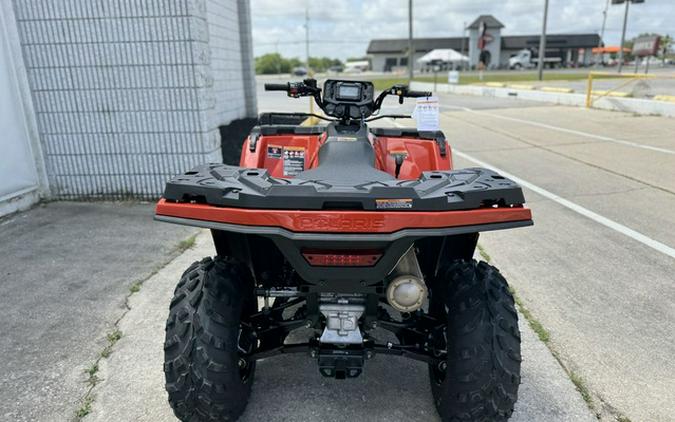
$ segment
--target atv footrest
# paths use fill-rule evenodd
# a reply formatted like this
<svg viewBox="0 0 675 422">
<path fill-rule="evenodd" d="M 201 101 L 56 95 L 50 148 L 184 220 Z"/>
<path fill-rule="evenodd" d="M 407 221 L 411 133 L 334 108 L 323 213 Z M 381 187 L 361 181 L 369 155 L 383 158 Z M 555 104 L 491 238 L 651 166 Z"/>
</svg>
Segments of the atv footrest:
<svg viewBox="0 0 675 422">
<path fill-rule="evenodd" d="M 323 347 L 319 349 L 318 359 L 319 371 L 323 376 L 337 379 L 354 378 L 359 376 L 362 372 L 365 359 L 365 353 L 363 349 L 357 350 L 353 349 L 335 348 L 327 348 Z"/>
</svg>

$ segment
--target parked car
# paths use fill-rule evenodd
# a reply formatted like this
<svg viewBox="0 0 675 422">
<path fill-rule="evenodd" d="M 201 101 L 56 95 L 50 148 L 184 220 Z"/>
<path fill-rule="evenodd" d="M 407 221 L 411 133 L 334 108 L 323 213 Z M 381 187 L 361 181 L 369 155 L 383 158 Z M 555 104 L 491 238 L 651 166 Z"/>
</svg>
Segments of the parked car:
<svg viewBox="0 0 675 422">
<path fill-rule="evenodd" d="M 295 67 L 294 69 L 293 67 L 292 74 L 295 76 L 306 76 L 308 73 L 307 69 L 304 67 Z"/>
</svg>

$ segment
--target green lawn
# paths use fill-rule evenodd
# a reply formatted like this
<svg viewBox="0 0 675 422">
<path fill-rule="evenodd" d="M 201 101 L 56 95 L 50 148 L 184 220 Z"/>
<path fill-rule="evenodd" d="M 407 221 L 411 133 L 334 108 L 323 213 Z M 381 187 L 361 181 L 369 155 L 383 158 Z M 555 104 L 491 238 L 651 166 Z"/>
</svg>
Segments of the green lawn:
<svg viewBox="0 0 675 422">
<path fill-rule="evenodd" d="M 460 75 L 460 84 L 468 84 L 484 82 L 530 82 L 538 80 L 536 72 L 524 72 L 494 73 L 486 72 L 483 76 L 483 80 L 480 81 L 478 75 L 474 73 Z M 566 81 L 585 80 L 589 77 L 587 73 L 544 72 L 544 80 L 553 81 Z M 372 81 L 375 86 L 376 90 L 382 90 L 390 87 L 396 84 L 403 84 L 407 83 L 407 78 L 395 78 L 373 79 Z M 418 76 L 413 80 L 424 82 L 433 82 L 434 76 Z M 447 83 L 446 73 L 439 73 L 437 83 Z M 604 75 L 600 76 L 594 76 L 594 79 L 605 78 L 618 78 L 622 75 Z"/>
</svg>

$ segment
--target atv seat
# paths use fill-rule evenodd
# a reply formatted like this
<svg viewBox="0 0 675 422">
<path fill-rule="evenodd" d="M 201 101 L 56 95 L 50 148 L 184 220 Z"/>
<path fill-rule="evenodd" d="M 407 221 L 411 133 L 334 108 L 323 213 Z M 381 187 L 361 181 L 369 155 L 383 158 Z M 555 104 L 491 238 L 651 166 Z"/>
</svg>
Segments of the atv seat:
<svg viewBox="0 0 675 422">
<path fill-rule="evenodd" d="M 360 127 L 357 131 L 347 130 L 343 127 L 331 124 L 326 127 L 327 139 L 318 152 L 319 160 L 316 168 L 301 172 L 295 176 L 297 179 L 327 182 L 332 185 L 339 185 L 343 184 L 351 186 L 359 182 L 365 183 L 394 180 L 394 176 L 375 168 L 375 153 L 368 137 L 368 128 Z"/>
</svg>

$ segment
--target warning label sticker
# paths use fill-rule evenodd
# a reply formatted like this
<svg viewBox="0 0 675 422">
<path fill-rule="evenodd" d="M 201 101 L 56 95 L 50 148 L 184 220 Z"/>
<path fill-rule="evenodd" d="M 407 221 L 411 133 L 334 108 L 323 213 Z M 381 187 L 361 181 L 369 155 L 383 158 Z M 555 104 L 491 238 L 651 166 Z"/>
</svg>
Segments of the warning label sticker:
<svg viewBox="0 0 675 422">
<path fill-rule="evenodd" d="M 283 148 L 283 172 L 284 176 L 294 176 L 303 171 L 305 167 L 305 147 L 296 147 L 288 146 Z"/>
<path fill-rule="evenodd" d="M 376 209 L 408 209 L 412 208 L 413 204 L 413 199 L 376 199 Z"/>
<path fill-rule="evenodd" d="M 269 145 L 267 148 L 267 157 L 270 158 L 277 158 L 275 159 L 281 158 L 282 154 L 282 149 L 284 149 L 280 146 L 274 145 Z"/>
</svg>

